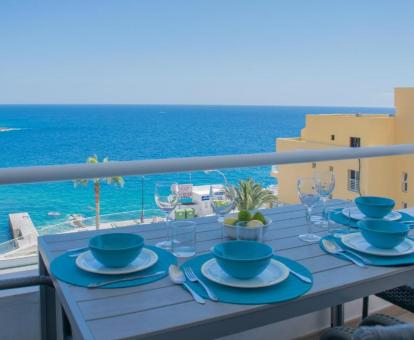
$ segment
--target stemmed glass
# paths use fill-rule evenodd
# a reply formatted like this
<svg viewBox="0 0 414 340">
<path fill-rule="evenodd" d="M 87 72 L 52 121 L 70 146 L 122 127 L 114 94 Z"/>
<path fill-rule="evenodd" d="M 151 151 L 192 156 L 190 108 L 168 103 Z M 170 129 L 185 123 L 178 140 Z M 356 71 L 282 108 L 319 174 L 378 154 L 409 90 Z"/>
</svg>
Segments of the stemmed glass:
<svg viewBox="0 0 414 340">
<path fill-rule="evenodd" d="M 213 210 L 218 217 L 218 222 L 223 223 L 225 215 L 235 208 L 235 191 L 233 187 L 229 184 L 217 184 L 210 186 L 210 203 Z"/>
<path fill-rule="evenodd" d="M 170 222 L 172 220 L 171 215 L 173 211 L 179 203 L 178 185 L 177 183 L 163 182 L 157 182 L 155 186 L 155 191 L 154 195 L 155 201 L 158 207 L 163 210 L 166 215 L 166 224 L 168 232 L 168 240 L 157 243 L 156 246 L 164 249 L 171 250 L 172 246 Z"/>
<path fill-rule="evenodd" d="M 328 219 L 326 215 L 326 204 L 329 197 L 332 193 L 335 187 L 335 176 L 333 171 L 315 171 L 314 174 L 316 181 L 317 186 L 317 190 L 320 196 L 323 203 L 323 210 L 322 215 L 321 224 L 328 226 Z"/>
<path fill-rule="evenodd" d="M 298 178 L 297 185 L 298 195 L 301 202 L 305 205 L 307 209 L 306 213 L 307 225 L 307 229 L 308 229 L 306 234 L 302 234 L 298 236 L 301 240 L 308 242 L 316 242 L 320 240 L 319 236 L 312 233 L 312 223 L 311 218 L 312 208 L 318 203 L 320 199 L 320 195 L 317 189 L 316 179 L 313 177 Z"/>
</svg>

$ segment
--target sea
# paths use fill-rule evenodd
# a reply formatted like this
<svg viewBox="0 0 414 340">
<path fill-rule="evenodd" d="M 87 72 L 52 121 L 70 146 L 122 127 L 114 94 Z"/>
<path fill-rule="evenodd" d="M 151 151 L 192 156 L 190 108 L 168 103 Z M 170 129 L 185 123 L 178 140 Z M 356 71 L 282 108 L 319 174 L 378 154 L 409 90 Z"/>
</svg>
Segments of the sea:
<svg viewBox="0 0 414 340">
<path fill-rule="evenodd" d="M 394 113 L 393 108 L 284 106 L 202 106 L 180 105 L 0 105 L 0 168 L 9 167 L 65 164 L 85 162 L 88 156 L 96 155 L 101 159 L 108 156 L 110 160 L 138 160 L 182 157 L 270 152 L 275 151 L 275 139 L 279 137 L 294 137 L 300 135 L 300 130 L 305 126 L 305 114 L 358 113 Z M 94 216 L 94 194 L 92 185 L 75 187 L 72 181 L 38 184 L 0 185 L 0 243 L 11 238 L 8 226 L 8 213 L 28 212 L 37 228 L 66 221 L 70 214 L 80 214 L 86 217 Z M 223 178 L 214 173 L 207 175 L 203 172 L 145 176 L 143 181 L 141 177 L 126 177 L 124 188 L 102 184 L 101 197 L 101 214 L 107 214 L 135 210 L 156 208 L 153 196 L 155 183 L 159 180 L 199 185 L 221 182 Z M 241 179 L 253 178 L 264 186 L 275 184 L 275 179 L 270 176 L 270 166 L 223 170 L 229 181 L 235 183 Z"/>
</svg>

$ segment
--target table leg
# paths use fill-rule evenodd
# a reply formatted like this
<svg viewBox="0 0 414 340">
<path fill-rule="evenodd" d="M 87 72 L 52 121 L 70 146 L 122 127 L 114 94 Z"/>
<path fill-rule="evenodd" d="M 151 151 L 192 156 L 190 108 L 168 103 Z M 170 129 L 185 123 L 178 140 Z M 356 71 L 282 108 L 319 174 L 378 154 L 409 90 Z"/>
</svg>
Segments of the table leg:
<svg viewBox="0 0 414 340">
<path fill-rule="evenodd" d="M 344 305 L 338 305 L 331 307 L 331 327 L 342 326 L 344 323 Z"/>
<path fill-rule="evenodd" d="M 59 302 L 57 298 L 55 300 L 55 318 L 56 340 L 64 340 L 65 336 L 65 330 L 64 332 L 65 324 L 65 319 L 63 309 Z"/>
<path fill-rule="evenodd" d="M 57 338 L 56 325 L 56 317 L 55 296 L 55 292 L 54 288 L 44 285 L 40 285 L 40 304 L 41 336 L 42 340 L 53 340 Z M 48 275 L 48 273 L 41 255 L 39 253 L 39 275 Z"/>
<path fill-rule="evenodd" d="M 369 296 L 367 296 L 363 298 L 362 315 L 362 319 L 364 319 L 368 316 L 369 310 Z"/>
</svg>

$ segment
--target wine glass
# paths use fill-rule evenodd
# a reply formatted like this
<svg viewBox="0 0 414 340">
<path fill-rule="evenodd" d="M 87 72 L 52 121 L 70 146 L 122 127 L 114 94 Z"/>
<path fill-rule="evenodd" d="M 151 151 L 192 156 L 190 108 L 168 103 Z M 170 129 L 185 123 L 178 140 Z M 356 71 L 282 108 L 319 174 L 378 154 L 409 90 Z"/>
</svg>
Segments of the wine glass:
<svg viewBox="0 0 414 340">
<path fill-rule="evenodd" d="M 229 184 L 216 184 L 210 186 L 210 203 L 213 210 L 218 217 L 218 222 L 223 223 L 225 215 L 235 208 L 235 191 L 233 187 Z"/>
<path fill-rule="evenodd" d="M 318 203 L 320 199 L 320 195 L 317 189 L 316 181 L 314 177 L 304 177 L 298 179 L 297 184 L 298 195 L 300 200 L 305 206 L 307 209 L 306 213 L 307 225 L 308 230 L 306 234 L 302 234 L 298 236 L 301 240 L 308 242 L 316 242 L 320 240 L 319 236 L 312 233 L 312 223 L 311 218 L 312 208 Z"/>
<path fill-rule="evenodd" d="M 323 203 L 323 210 L 322 215 L 321 224 L 328 226 L 328 220 L 326 214 L 326 204 L 335 187 L 335 176 L 332 170 L 328 171 L 315 171 L 314 174 L 316 181 L 317 186 L 317 190 L 320 196 Z"/>
<path fill-rule="evenodd" d="M 155 201 L 158 207 L 163 210 L 166 215 L 166 224 L 168 232 L 168 240 L 157 243 L 156 246 L 164 249 L 171 250 L 172 248 L 171 232 L 170 227 L 171 215 L 173 211 L 179 203 L 178 185 L 177 183 L 163 182 L 157 182 L 155 186 L 155 191 L 154 195 Z"/>
</svg>

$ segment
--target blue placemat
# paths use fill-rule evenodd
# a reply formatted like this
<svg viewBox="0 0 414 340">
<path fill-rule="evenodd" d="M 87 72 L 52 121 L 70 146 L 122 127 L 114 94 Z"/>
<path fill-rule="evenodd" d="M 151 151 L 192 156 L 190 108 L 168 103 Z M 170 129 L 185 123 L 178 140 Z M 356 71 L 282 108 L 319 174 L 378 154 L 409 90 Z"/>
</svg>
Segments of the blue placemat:
<svg viewBox="0 0 414 340">
<path fill-rule="evenodd" d="M 108 280 L 137 275 L 138 272 L 124 275 L 104 275 L 91 273 L 84 271 L 77 267 L 75 262 L 77 258 L 68 256 L 72 253 L 64 253 L 52 261 L 51 266 L 51 273 L 60 280 L 73 285 L 85 287 L 92 283 L 96 283 Z M 159 271 L 165 271 L 165 274 L 154 277 L 139 279 L 116 283 L 101 287 L 104 288 L 121 288 L 145 284 L 159 280 L 168 275 L 168 267 L 172 264 L 176 264 L 176 257 L 167 251 L 153 246 L 146 246 L 146 248 L 153 250 L 159 257 L 157 262 L 154 266 L 139 272 L 139 274 L 150 274 Z"/>
<path fill-rule="evenodd" d="M 343 214 L 342 213 L 342 208 L 339 208 L 329 214 L 330 219 L 339 224 L 340 224 L 354 228 L 358 228 L 357 223 L 359 221 L 349 218 Z M 402 218 L 398 221 L 402 222 L 407 221 L 412 221 L 414 220 L 414 216 L 408 214 L 403 212 L 399 212 L 402 216 Z M 411 225 L 409 225 L 410 229 L 414 227 L 414 223 Z"/>
<path fill-rule="evenodd" d="M 239 304 L 269 304 L 293 299 L 303 295 L 312 287 L 312 284 L 305 283 L 291 274 L 286 280 L 273 286 L 263 288 L 251 289 L 229 287 L 215 283 L 205 278 L 201 272 L 201 267 L 204 263 L 212 258 L 213 254 L 206 254 L 194 258 L 186 262 L 183 266 L 191 266 L 197 276 L 203 279 L 203 280 L 216 295 L 220 302 Z M 307 276 L 313 280 L 311 272 L 301 264 L 292 260 L 282 257 L 274 255 L 273 258 L 283 263 L 290 268 L 302 274 Z M 208 298 L 207 294 L 198 283 L 186 282 L 199 294 L 205 298 Z"/>
<path fill-rule="evenodd" d="M 410 265 L 414 264 L 414 254 L 407 255 L 394 257 L 386 257 L 374 255 L 371 255 L 355 251 L 353 248 L 352 251 L 356 252 L 371 262 L 366 265 L 379 266 L 397 266 Z M 324 251 L 329 254 L 324 247 L 321 240 L 327 239 L 332 241 L 336 241 L 339 245 L 345 249 L 347 249 L 347 246 L 341 242 L 340 238 L 336 238 L 332 236 L 324 236 L 320 241 L 320 248 Z M 335 256 L 344 260 L 349 261 L 340 255 L 334 255 L 330 254 L 330 255 Z M 351 253 L 346 254 L 352 257 L 354 256 Z"/>
</svg>

